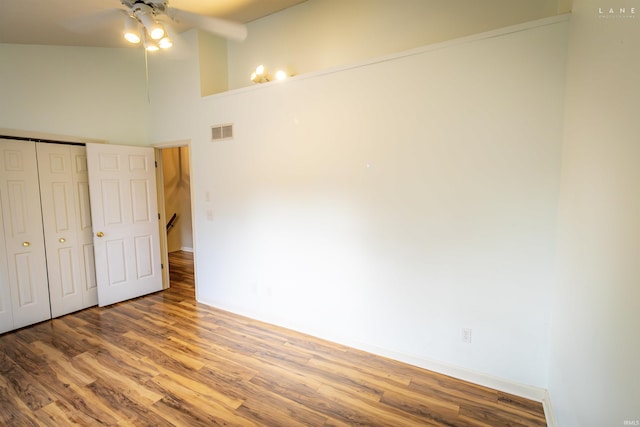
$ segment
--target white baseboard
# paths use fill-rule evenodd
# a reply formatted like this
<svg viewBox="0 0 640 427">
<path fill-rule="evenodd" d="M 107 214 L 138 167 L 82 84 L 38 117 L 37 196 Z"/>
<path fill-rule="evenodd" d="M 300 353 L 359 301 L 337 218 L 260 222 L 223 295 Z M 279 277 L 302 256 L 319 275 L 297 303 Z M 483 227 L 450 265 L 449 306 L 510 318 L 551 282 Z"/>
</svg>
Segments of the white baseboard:
<svg viewBox="0 0 640 427">
<path fill-rule="evenodd" d="M 193 253 L 194 252 L 193 248 L 189 247 L 181 247 L 180 249 L 170 250 L 168 251 L 169 253 L 174 252 L 184 251 L 185 252 L 189 252 Z"/>
<path fill-rule="evenodd" d="M 492 375 L 462 367 L 452 365 L 442 362 L 414 356 L 408 355 L 390 350 L 368 345 L 359 345 L 355 343 L 345 344 L 365 351 L 425 369 L 438 373 L 504 392 L 539 402 L 543 402 L 543 400 L 547 394 L 545 389 L 527 385 Z"/>
<path fill-rule="evenodd" d="M 557 427 L 558 425 L 553 412 L 549 393 L 547 391 L 543 400 L 542 401 L 544 411 L 547 423 L 547 427 Z"/>
<path fill-rule="evenodd" d="M 422 368 L 458 379 L 494 389 L 502 392 L 511 394 L 538 402 L 542 403 L 546 421 L 548 427 L 558 427 L 553 412 L 549 394 L 547 390 L 542 388 L 523 384 L 499 377 L 465 368 L 447 364 L 441 362 L 407 355 L 384 349 L 377 348 L 373 346 L 349 344 L 341 343 L 365 351 Z"/>
</svg>

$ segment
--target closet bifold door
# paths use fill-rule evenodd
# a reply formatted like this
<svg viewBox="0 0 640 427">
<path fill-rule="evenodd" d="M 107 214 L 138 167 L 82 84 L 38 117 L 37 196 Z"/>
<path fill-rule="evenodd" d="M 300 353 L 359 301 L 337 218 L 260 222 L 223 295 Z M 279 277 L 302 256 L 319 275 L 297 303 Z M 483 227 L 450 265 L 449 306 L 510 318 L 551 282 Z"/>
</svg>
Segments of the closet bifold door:
<svg viewBox="0 0 640 427">
<path fill-rule="evenodd" d="M 2 249 L 0 253 L 0 266 L 2 270 L 0 274 L 0 332 L 18 328 L 51 318 L 40 200 L 35 143 L 0 139 L 0 217 L 3 229 L 0 234 Z"/>
<path fill-rule="evenodd" d="M 4 234 L 4 221 L 2 196 L 5 187 L 4 178 L 0 177 L 0 334 L 13 329 L 13 317 L 8 269 L 6 247 L 6 242 Z M 0 153 L 4 150 L 3 140 L 0 140 Z M 4 155 L 0 154 L 0 161 L 4 161 Z"/>
<path fill-rule="evenodd" d="M 97 294 L 89 196 L 86 151 L 85 146 L 37 143 L 38 170 L 40 181 L 42 207 L 52 316 L 56 317 L 92 306 L 97 304 Z"/>
</svg>

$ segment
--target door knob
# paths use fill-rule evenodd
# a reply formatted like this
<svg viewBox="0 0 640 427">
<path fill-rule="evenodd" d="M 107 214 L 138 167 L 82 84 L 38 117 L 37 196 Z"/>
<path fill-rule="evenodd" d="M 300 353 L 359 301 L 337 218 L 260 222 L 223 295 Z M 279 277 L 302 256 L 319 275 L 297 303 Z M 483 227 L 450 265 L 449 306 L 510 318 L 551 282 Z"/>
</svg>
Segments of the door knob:
<svg viewBox="0 0 640 427">
<path fill-rule="evenodd" d="M 100 231 L 101 232 L 97 232 L 96 235 L 96 236 L 101 238 L 102 237 L 104 236 L 104 233 Z"/>
<path fill-rule="evenodd" d="M 66 239 L 64 238 L 60 238 L 59 241 L 61 243 L 65 243 L 66 241 Z"/>
<path fill-rule="evenodd" d="M 30 246 L 30 242 L 26 241 L 22 243 L 23 247 L 28 247 Z"/>
</svg>

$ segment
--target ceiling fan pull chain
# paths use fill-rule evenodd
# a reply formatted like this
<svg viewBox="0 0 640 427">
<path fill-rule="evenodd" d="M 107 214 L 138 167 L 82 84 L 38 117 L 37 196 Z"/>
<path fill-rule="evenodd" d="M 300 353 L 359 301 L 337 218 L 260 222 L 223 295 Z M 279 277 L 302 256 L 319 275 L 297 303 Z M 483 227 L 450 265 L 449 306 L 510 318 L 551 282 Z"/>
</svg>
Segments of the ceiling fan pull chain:
<svg viewBox="0 0 640 427">
<path fill-rule="evenodd" d="M 145 61 L 145 77 L 147 96 L 148 102 L 150 105 L 150 95 L 149 74 L 148 57 L 148 53 L 147 49 L 143 49 L 144 53 Z"/>
</svg>

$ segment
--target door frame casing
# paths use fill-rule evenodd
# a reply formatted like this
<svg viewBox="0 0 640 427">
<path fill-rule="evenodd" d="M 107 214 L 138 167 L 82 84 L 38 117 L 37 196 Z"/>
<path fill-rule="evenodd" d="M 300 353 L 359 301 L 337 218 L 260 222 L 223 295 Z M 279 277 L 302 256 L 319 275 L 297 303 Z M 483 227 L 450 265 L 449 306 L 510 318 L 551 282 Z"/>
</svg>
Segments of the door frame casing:
<svg viewBox="0 0 640 427">
<path fill-rule="evenodd" d="M 159 224 L 159 236 L 162 270 L 162 277 L 163 289 L 168 289 L 170 286 L 170 280 L 168 258 L 168 248 L 166 226 L 167 221 L 165 209 L 164 181 L 163 174 L 162 154 L 161 149 L 154 147 L 154 151 L 156 166 L 156 186 L 158 207 L 158 211 L 160 219 Z"/>
<path fill-rule="evenodd" d="M 184 140 L 179 140 L 166 142 L 153 145 L 156 155 L 156 159 L 158 166 L 156 170 L 158 198 L 158 208 L 160 213 L 161 221 L 160 240 L 161 248 L 162 263 L 167 267 L 163 269 L 163 285 L 166 276 L 166 285 L 165 289 L 169 287 L 168 248 L 168 239 L 165 225 L 167 222 L 164 189 L 164 179 L 162 163 L 162 149 L 188 147 L 188 156 L 189 170 L 192 171 L 192 140 Z M 194 198 L 192 181 L 190 184 L 190 193 L 192 233 L 193 237 L 194 286 L 197 294 L 196 259 L 196 248 L 195 229 L 196 223 L 194 219 Z"/>
</svg>

